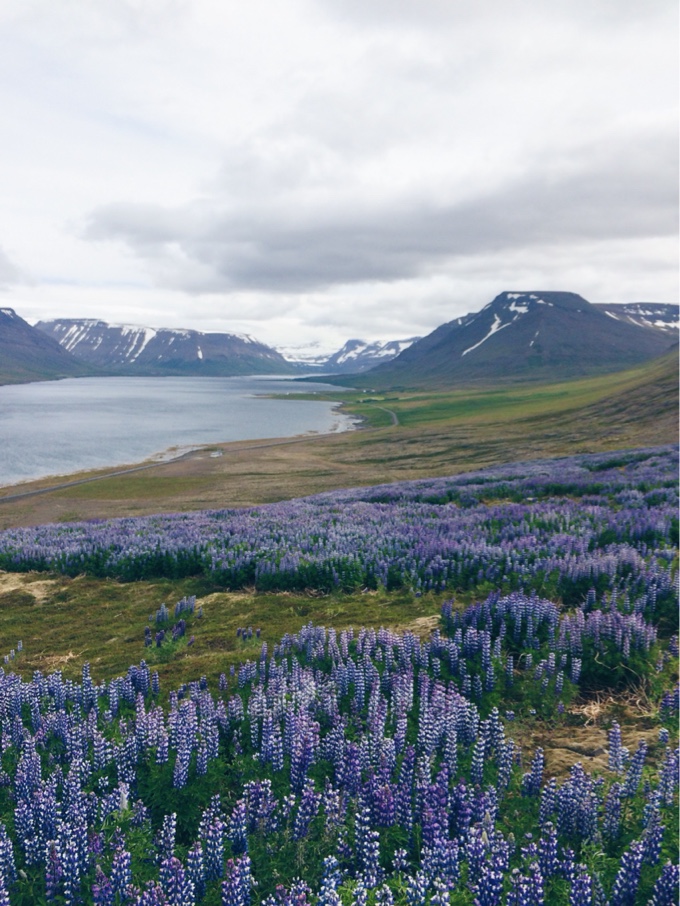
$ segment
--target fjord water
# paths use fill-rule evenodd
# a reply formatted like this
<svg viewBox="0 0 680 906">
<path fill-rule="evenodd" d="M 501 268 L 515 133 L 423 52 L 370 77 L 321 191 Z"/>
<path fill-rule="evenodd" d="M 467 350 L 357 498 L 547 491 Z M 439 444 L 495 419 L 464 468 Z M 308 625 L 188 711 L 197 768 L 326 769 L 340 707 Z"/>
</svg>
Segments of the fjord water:
<svg viewBox="0 0 680 906">
<path fill-rule="evenodd" d="M 16 385 L 0 386 L 0 486 L 52 475 L 64 475 L 85 469 L 136 463 L 158 454 L 175 455 L 188 448 L 212 443 L 346 431 L 353 426 L 352 418 L 336 411 L 330 402 L 295 399 L 295 393 L 337 388 L 320 383 L 297 385 L 287 378 L 249 376 L 228 378 L 170 377 L 145 378 L 131 377 L 82 378 Z M 289 399 L 270 399 L 261 394 L 291 394 Z"/>
</svg>

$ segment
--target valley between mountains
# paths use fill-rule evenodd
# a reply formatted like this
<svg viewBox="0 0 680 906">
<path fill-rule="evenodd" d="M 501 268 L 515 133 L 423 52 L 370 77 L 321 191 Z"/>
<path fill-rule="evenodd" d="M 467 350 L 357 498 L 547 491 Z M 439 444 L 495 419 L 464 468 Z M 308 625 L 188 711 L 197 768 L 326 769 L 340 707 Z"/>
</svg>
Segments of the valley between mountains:
<svg viewBox="0 0 680 906">
<path fill-rule="evenodd" d="M 23 906 L 499 906 L 674 906 L 680 879 L 678 863 L 678 357 L 676 312 L 649 304 L 602 310 L 572 293 L 504 292 L 480 311 L 395 348 L 369 369 L 335 376 L 338 389 L 322 395 L 362 420 L 362 429 L 337 435 L 211 445 L 171 461 L 76 475 L 68 488 L 48 479 L 0 490 L 0 862 L 0 903 Z M 49 336 L 4 309 L 0 335 L 15 339 L 9 380 L 60 374 L 62 368 L 99 369 L 89 357 L 108 347 L 106 370 L 156 368 L 180 337 L 72 325 Z M 196 334 L 167 367 L 191 370 L 239 355 Z"/>
</svg>

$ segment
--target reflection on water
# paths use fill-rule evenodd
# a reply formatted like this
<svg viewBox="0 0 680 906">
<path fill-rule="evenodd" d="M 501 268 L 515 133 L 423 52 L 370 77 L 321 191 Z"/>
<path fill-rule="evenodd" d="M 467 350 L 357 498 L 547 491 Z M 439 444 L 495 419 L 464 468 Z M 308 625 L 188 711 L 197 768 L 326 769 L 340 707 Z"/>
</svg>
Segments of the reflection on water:
<svg viewBox="0 0 680 906">
<path fill-rule="evenodd" d="M 293 393 L 318 389 L 339 389 L 319 383 L 300 386 L 285 378 L 251 377 L 226 378 L 179 377 L 147 378 L 128 377 L 84 378 L 6 386 L 0 386 L 0 486 L 49 475 L 62 475 L 85 469 L 132 463 L 172 450 L 172 455 L 202 444 L 348 430 L 352 425 L 351 418 L 333 410 L 331 403 L 295 399 Z M 255 394 L 279 393 L 291 393 L 290 400 L 259 398 Z"/>
</svg>

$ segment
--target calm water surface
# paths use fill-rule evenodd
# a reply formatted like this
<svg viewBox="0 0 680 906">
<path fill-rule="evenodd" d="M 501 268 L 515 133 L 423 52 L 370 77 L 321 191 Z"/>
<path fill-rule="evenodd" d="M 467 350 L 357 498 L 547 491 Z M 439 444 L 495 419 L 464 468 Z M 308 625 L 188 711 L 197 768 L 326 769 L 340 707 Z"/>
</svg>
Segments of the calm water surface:
<svg viewBox="0 0 680 906">
<path fill-rule="evenodd" d="M 178 377 L 141 378 L 133 377 L 83 378 L 0 387 L 0 486 L 51 475 L 62 475 L 85 469 L 138 462 L 159 454 L 175 455 L 187 448 L 218 442 L 291 436 L 349 430 L 353 425 L 352 418 L 334 411 L 331 403 L 294 399 L 294 393 L 318 389 L 339 389 L 321 383 L 298 385 L 286 378 L 250 377 L 224 378 Z M 258 394 L 291 393 L 291 400 L 258 398 Z"/>
</svg>

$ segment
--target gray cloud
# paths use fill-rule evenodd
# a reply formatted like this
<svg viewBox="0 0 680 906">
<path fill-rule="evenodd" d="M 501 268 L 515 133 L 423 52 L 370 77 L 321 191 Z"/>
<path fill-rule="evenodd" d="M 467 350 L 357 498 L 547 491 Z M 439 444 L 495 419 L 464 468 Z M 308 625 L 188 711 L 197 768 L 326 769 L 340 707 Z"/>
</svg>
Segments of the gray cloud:
<svg viewBox="0 0 680 906">
<path fill-rule="evenodd" d="M 308 185 L 304 170 L 290 177 L 300 194 L 296 205 L 283 204 L 279 195 L 253 194 L 252 204 L 229 203 L 229 198 L 204 199 L 179 209 L 119 203 L 93 211 L 86 234 L 89 239 L 120 241 L 146 261 L 163 284 L 194 293 L 247 290 L 290 293 L 312 291 L 334 286 L 370 282 L 390 282 L 423 275 L 458 258 L 525 247 L 673 235 L 677 226 L 677 146 L 673 135 L 650 133 L 584 148 L 563 158 L 538 160 L 526 174 L 485 194 L 452 203 L 438 203 L 430 197 L 402 198 L 387 202 L 343 196 L 341 189 L 322 202 L 304 193 Z"/>
<path fill-rule="evenodd" d="M 572 289 L 595 301 L 647 298 L 672 301 L 677 291 L 676 1 L 663 0 L 557 0 L 545 5 L 529 0 L 305 0 L 218 3 L 212 0 L 77 0 L 7 0 L 0 18 L 1 95 L 3 111 L 0 236 L 12 238 L 7 252 L 31 273 L 10 304 L 32 306 L 35 316 L 69 315 L 254 333 L 269 341 L 311 339 L 340 344 L 347 335 L 410 335 L 480 307 L 504 287 Z M 22 280 L 15 265 L 0 256 L 0 285 Z"/>
</svg>

